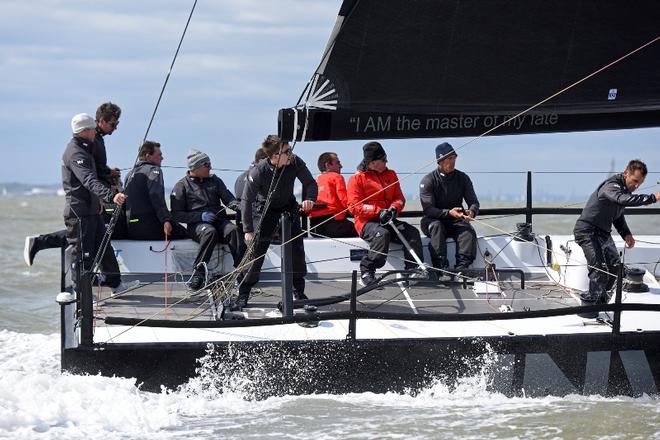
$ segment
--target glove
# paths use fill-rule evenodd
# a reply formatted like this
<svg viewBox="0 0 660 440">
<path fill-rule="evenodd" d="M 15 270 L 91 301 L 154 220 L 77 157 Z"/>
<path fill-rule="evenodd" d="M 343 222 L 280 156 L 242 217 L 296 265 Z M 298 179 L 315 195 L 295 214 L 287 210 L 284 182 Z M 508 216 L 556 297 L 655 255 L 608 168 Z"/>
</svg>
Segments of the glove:
<svg viewBox="0 0 660 440">
<path fill-rule="evenodd" d="M 227 205 L 228 208 L 234 211 L 240 211 L 241 204 L 240 203 L 238 200 L 234 200 L 230 202 Z"/>
<path fill-rule="evenodd" d="M 379 214 L 379 220 L 381 225 L 384 225 L 395 218 L 396 218 L 397 212 L 396 208 L 392 206 L 387 209 L 382 209 Z"/>
<path fill-rule="evenodd" d="M 216 220 L 216 216 L 213 212 L 207 211 L 205 212 L 203 212 L 201 216 L 202 221 L 208 223 L 212 223 Z"/>
</svg>

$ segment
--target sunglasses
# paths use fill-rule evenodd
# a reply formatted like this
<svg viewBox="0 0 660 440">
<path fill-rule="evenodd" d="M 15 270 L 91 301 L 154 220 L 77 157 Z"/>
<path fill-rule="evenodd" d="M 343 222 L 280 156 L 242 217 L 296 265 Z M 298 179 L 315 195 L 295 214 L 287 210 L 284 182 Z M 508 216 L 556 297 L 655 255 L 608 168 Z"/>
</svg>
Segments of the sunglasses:
<svg viewBox="0 0 660 440">
<path fill-rule="evenodd" d="M 206 162 L 202 164 L 201 163 L 201 167 L 204 167 L 211 168 L 211 164 L 210 162 Z"/>
</svg>

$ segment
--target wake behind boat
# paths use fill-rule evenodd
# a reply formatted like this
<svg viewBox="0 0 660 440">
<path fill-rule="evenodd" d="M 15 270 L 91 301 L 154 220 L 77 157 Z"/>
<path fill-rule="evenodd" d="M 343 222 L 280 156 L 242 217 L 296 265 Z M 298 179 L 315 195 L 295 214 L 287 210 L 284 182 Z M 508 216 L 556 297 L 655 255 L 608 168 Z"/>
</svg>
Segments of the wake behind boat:
<svg viewBox="0 0 660 440">
<path fill-rule="evenodd" d="M 143 285 L 118 297 L 90 285 L 58 297 L 62 307 L 62 367 L 68 371 L 136 377 L 146 388 L 175 387 L 196 374 L 208 374 L 221 386 L 245 386 L 257 397 L 286 393 L 416 391 L 436 381 L 454 382 L 461 377 L 484 373 L 492 390 L 511 395 L 583 394 L 624 395 L 656 394 L 660 372 L 660 325 L 655 317 L 660 309 L 660 285 L 655 274 L 660 252 L 660 236 L 638 236 L 638 246 L 625 252 L 626 269 L 620 265 L 617 284 L 608 303 L 583 307 L 577 295 L 587 289 L 587 262 L 572 236 L 533 234 L 533 215 L 545 212 L 533 207 L 529 177 L 527 208 L 501 212 L 528 216 L 518 232 L 478 238 L 479 256 L 468 270 L 424 274 L 404 268 L 402 247 L 391 246 L 386 266 L 376 273 L 378 283 L 362 288 L 357 281 L 358 262 L 369 247 L 362 239 L 305 238 L 308 275 L 307 300 L 294 300 L 290 274 L 290 232 L 283 228 L 281 245 L 271 246 L 249 306 L 234 312 L 229 307 L 233 287 L 232 262 L 227 249 L 219 247 L 204 288 L 191 294 L 185 287 L 198 246 L 188 239 L 169 242 L 112 241 L 125 278 L 139 278 Z M 658 78 L 657 9 L 652 2 L 643 2 L 623 20 L 611 21 L 599 2 L 520 5 L 512 0 L 490 5 L 474 1 L 377 2 L 346 0 L 326 50 L 298 105 L 280 112 L 280 137 L 299 141 L 409 137 L 431 137 L 627 128 L 657 125 L 660 100 Z M 583 85 L 580 80 L 616 59 L 615 64 Z M 577 316 L 596 311 L 595 320 Z M 657 209 L 634 210 L 657 216 Z M 561 214 L 575 211 L 557 209 L 545 213 Z M 545 103 L 542 99 L 560 91 L 555 99 Z"/>
</svg>

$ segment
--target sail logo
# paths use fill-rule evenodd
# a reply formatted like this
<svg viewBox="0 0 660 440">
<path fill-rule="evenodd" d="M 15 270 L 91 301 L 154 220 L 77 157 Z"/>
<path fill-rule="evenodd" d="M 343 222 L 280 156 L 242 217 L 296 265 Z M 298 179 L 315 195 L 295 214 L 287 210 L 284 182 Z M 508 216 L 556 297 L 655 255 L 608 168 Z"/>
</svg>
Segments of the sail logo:
<svg viewBox="0 0 660 440">
<path fill-rule="evenodd" d="M 608 93 L 608 100 L 615 100 L 617 96 L 618 90 L 619 89 L 614 88 L 612 89 L 610 89 Z"/>
</svg>

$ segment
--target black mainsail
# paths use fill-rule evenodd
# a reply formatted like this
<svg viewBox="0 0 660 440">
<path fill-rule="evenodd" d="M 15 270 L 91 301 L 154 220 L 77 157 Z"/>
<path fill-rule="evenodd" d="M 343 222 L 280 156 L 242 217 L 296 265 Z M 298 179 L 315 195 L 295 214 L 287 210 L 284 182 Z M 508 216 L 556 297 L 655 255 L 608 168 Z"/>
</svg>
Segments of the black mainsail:
<svg viewBox="0 0 660 440">
<path fill-rule="evenodd" d="M 660 126 L 660 40 L 660 4 L 655 0 L 492 0 L 344 0 L 325 54 L 297 106 L 279 111 L 279 134 L 285 140 L 328 140 L 470 136 L 482 134 L 506 120 L 623 56 L 629 55 L 585 81 L 490 133 L 495 135 L 632 128 Z"/>
</svg>

